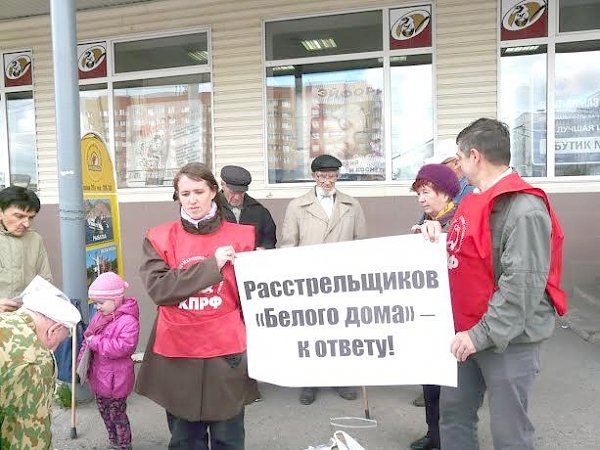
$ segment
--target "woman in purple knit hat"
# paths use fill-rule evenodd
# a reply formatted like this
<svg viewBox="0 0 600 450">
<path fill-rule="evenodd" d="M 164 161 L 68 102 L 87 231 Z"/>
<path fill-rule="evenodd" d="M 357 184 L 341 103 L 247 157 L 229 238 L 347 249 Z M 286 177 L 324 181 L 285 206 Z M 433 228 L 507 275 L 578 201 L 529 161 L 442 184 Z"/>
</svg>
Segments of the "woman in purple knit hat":
<svg viewBox="0 0 600 450">
<path fill-rule="evenodd" d="M 420 221 L 410 229 L 416 233 L 421 232 L 421 227 L 425 220 L 432 220 L 439 221 L 444 231 L 448 228 L 457 208 L 453 200 L 460 190 L 459 179 L 452 169 L 443 164 L 427 164 L 420 169 L 410 190 L 416 192 L 419 205 L 423 208 L 424 213 Z M 423 393 L 426 411 L 426 420 L 428 427 L 427 434 L 410 445 L 412 450 L 428 450 L 440 448 L 439 425 L 439 405 L 440 387 L 436 385 L 423 385 Z"/>
</svg>

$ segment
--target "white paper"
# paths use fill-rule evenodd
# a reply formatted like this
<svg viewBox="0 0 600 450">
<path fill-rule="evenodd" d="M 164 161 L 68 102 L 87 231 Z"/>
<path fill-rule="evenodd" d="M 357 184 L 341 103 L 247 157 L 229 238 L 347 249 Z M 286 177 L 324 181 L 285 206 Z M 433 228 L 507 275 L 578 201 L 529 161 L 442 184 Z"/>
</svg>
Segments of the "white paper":
<svg viewBox="0 0 600 450">
<path fill-rule="evenodd" d="M 47 294 L 57 296 L 62 298 L 65 300 L 70 302 L 70 300 L 66 294 L 49 282 L 37 274 L 35 277 L 29 284 L 21 293 L 18 297 L 20 297 L 22 302 L 22 297 L 29 293 L 42 291 Z"/>
<path fill-rule="evenodd" d="M 248 362 L 250 377 L 281 386 L 363 386 L 367 385 L 430 384 L 456 386 L 457 364 L 450 351 L 454 328 L 449 294 L 445 235 L 436 243 L 426 242 L 419 234 L 237 254 L 234 266 L 248 335 Z M 346 289 L 335 289 L 335 279 L 346 280 Z M 294 316 L 304 318 L 304 325 L 294 320 Z"/>
</svg>

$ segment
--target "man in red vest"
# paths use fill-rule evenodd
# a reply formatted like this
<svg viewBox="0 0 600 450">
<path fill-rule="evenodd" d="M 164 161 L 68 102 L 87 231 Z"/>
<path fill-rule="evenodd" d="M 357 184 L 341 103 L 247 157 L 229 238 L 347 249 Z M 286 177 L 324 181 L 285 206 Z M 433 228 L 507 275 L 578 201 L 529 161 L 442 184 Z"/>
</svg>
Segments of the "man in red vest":
<svg viewBox="0 0 600 450">
<path fill-rule="evenodd" d="M 457 155 L 463 172 L 477 189 L 462 201 L 455 215 L 447 236 L 449 279 L 456 334 L 451 344 L 451 351 L 458 361 L 458 388 L 442 387 L 440 402 L 440 423 L 441 447 L 445 450 L 467 450 L 479 448 L 477 433 L 478 411 L 488 390 L 492 437 L 495 449 L 534 449 L 534 428 L 527 414 L 529 392 L 540 367 L 540 343 L 552 335 L 555 324 L 555 312 L 561 315 L 566 312 L 566 296 L 560 285 L 562 266 L 562 230 L 544 191 L 532 187 L 510 168 L 510 135 L 507 125 L 492 119 L 482 118 L 470 124 L 457 137 Z M 437 240 L 441 231 L 439 223 L 428 220 L 422 230 L 426 239 Z"/>
</svg>

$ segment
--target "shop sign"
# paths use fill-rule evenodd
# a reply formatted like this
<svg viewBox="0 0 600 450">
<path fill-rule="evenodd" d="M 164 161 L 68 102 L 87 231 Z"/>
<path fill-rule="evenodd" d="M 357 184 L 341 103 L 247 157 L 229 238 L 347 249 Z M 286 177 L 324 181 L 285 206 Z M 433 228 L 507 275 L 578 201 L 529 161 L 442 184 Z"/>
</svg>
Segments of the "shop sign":
<svg viewBox="0 0 600 450">
<path fill-rule="evenodd" d="M 79 79 L 86 79 L 103 77 L 107 77 L 107 74 L 106 42 L 95 42 L 97 43 L 79 44 L 77 47 L 77 55 Z"/>
<path fill-rule="evenodd" d="M 390 33 L 389 37 L 390 41 L 390 49 L 400 49 L 430 47 L 432 46 L 431 5 L 421 5 L 404 8 L 394 9 L 390 9 Z"/>
<path fill-rule="evenodd" d="M 32 85 L 32 51 L 21 51 L 23 52 L 9 53 L 3 54 L 4 66 L 4 79 L 6 87 L 28 86 Z"/>
<path fill-rule="evenodd" d="M 503 41 L 507 40 L 526 39 L 543 37 L 547 37 L 547 4 L 546 0 L 502 0 L 501 21 L 501 38 Z"/>
</svg>

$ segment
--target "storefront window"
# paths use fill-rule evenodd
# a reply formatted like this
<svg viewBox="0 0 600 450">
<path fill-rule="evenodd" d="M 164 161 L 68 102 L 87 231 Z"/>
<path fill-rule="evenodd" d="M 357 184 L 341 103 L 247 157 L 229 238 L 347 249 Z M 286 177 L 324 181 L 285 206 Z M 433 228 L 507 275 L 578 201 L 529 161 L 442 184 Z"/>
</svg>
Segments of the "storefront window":
<svg viewBox="0 0 600 450">
<path fill-rule="evenodd" d="M 587 31 L 588 30 L 600 30 L 600 0 L 559 0 L 559 32 Z"/>
<path fill-rule="evenodd" d="M 6 94 L 6 100 L 7 118 L 10 178 L 10 183 L 36 190 L 38 185 L 35 122 L 35 114 L 33 96 L 31 91 L 25 92 L 11 92 Z"/>
<path fill-rule="evenodd" d="M 212 89 L 208 31 L 168 36 L 85 43 L 78 44 L 80 88 L 81 133 L 93 132 L 101 136 L 113 152 L 118 188 L 170 186 L 177 170 L 188 162 L 201 161 L 212 167 Z M 106 62 L 112 58 L 114 62 L 113 74 L 108 70 Z"/>
<path fill-rule="evenodd" d="M 31 49 L 1 54 L 3 69 L 3 75 L 0 79 L 0 110 L 0 147 L 2 151 L 0 157 L 0 186 L 4 187 L 11 184 L 22 186 L 34 190 L 38 190 L 37 157 L 35 121 L 35 111 L 32 86 L 33 59 Z"/>
<path fill-rule="evenodd" d="M 88 133 L 92 132 L 100 136 L 108 147 L 110 143 L 108 98 L 107 83 L 87 85 L 80 86 L 80 126 L 81 136 L 85 136 Z"/>
<path fill-rule="evenodd" d="M 391 57 L 392 148 L 392 180 L 413 179 L 419 168 L 423 165 L 424 155 L 433 153 L 433 103 L 422 99 L 433 99 L 432 64 L 432 55 L 414 55 Z"/>
<path fill-rule="evenodd" d="M 275 183 L 311 180 L 310 161 L 322 153 L 334 155 L 344 162 L 341 180 L 385 180 L 385 163 L 382 151 L 382 104 L 383 70 L 377 60 L 364 60 L 356 62 L 301 66 L 293 69 L 294 74 L 279 74 L 280 68 L 268 69 L 267 86 L 267 117 L 270 125 L 267 136 L 269 153 L 269 179 Z"/>
<path fill-rule="evenodd" d="M 591 61 L 600 61 L 600 41 L 590 41 L 585 43 L 572 43 L 556 44 L 556 55 L 555 107 L 556 111 L 555 128 L 556 175 L 600 175 L 600 89 L 597 84 L 600 77 L 600 64 L 590 64 Z"/>
<path fill-rule="evenodd" d="M 383 50 L 382 15 L 382 10 L 298 19 L 266 23 L 265 27 L 266 45 L 266 59 L 270 61 L 275 60 L 315 57 L 379 51 Z"/>
<path fill-rule="evenodd" d="M 340 181 L 371 181 L 407 180 L 412 178 L 431 149 L 433 138 L 433 83 L 431 45 L 431 4 L 411 7 L 269 22 L 265 24 L 266 135 L 269 183 L 291 183 L 311 180 L 310 163 L 317 155 L 332 154 L 341 160 Z M 383 17 L 389 14 L 389 30 L 383 29 Z M 391 113 L 386 117 L 384 104 L 391 103 Z M 391 133 L 386 134 L 386 124 L 391 124 Z M 415 49 L 423 49 L 415 56 Z"/>
<path fill-rule="evenodd" d="M 600 0 L 560 0 L 556 2 L 535 1 L 525 7 L 518 0 L 502 0 L 502 15 L 499 21 L 501 30 L 500 91 L 500 117 L 511 127 L 512 151 L 512 164 L 523 176 L 548 177 L 600 175 L 600 91 L 598 87 L 600 52 Z M 547 18 L 558 15 L 558 29 Z"/>
<path fill-rule="evenodd" d="M 547 156 L 546 116 L 547 112 L 546 93 L 546 81 L 547 65 L 546 46 L 531 46 L 511 47 L 502 49 L 500 81 L 501 120 L 509 125 L 511 132 L 512 157 L 511 164 L 522 176 L 546 176 Z"/>
<path fill-rule="evenodd" d="M 172 185 L 173 177 L 180 167 L 191 161 L 200 161 L 212 166 L 211 145 L 211 92 L 210 75 L 204 74 L 188 76 L 118 82 L 114 82 L 114 95 L 115 150 L 118 184 L 123 187 L 155 186 Z"/>
<path fill-rule="evenodd" d="M 135 40 L 129 40 L 125 42 L 118 42 L 114 43 L 115 66 L 115 73 L 121 73 L 192 66 L 208 64 L 208 48 L 207 33 L 195 33 L 172 36 Z"/>
</svg>

